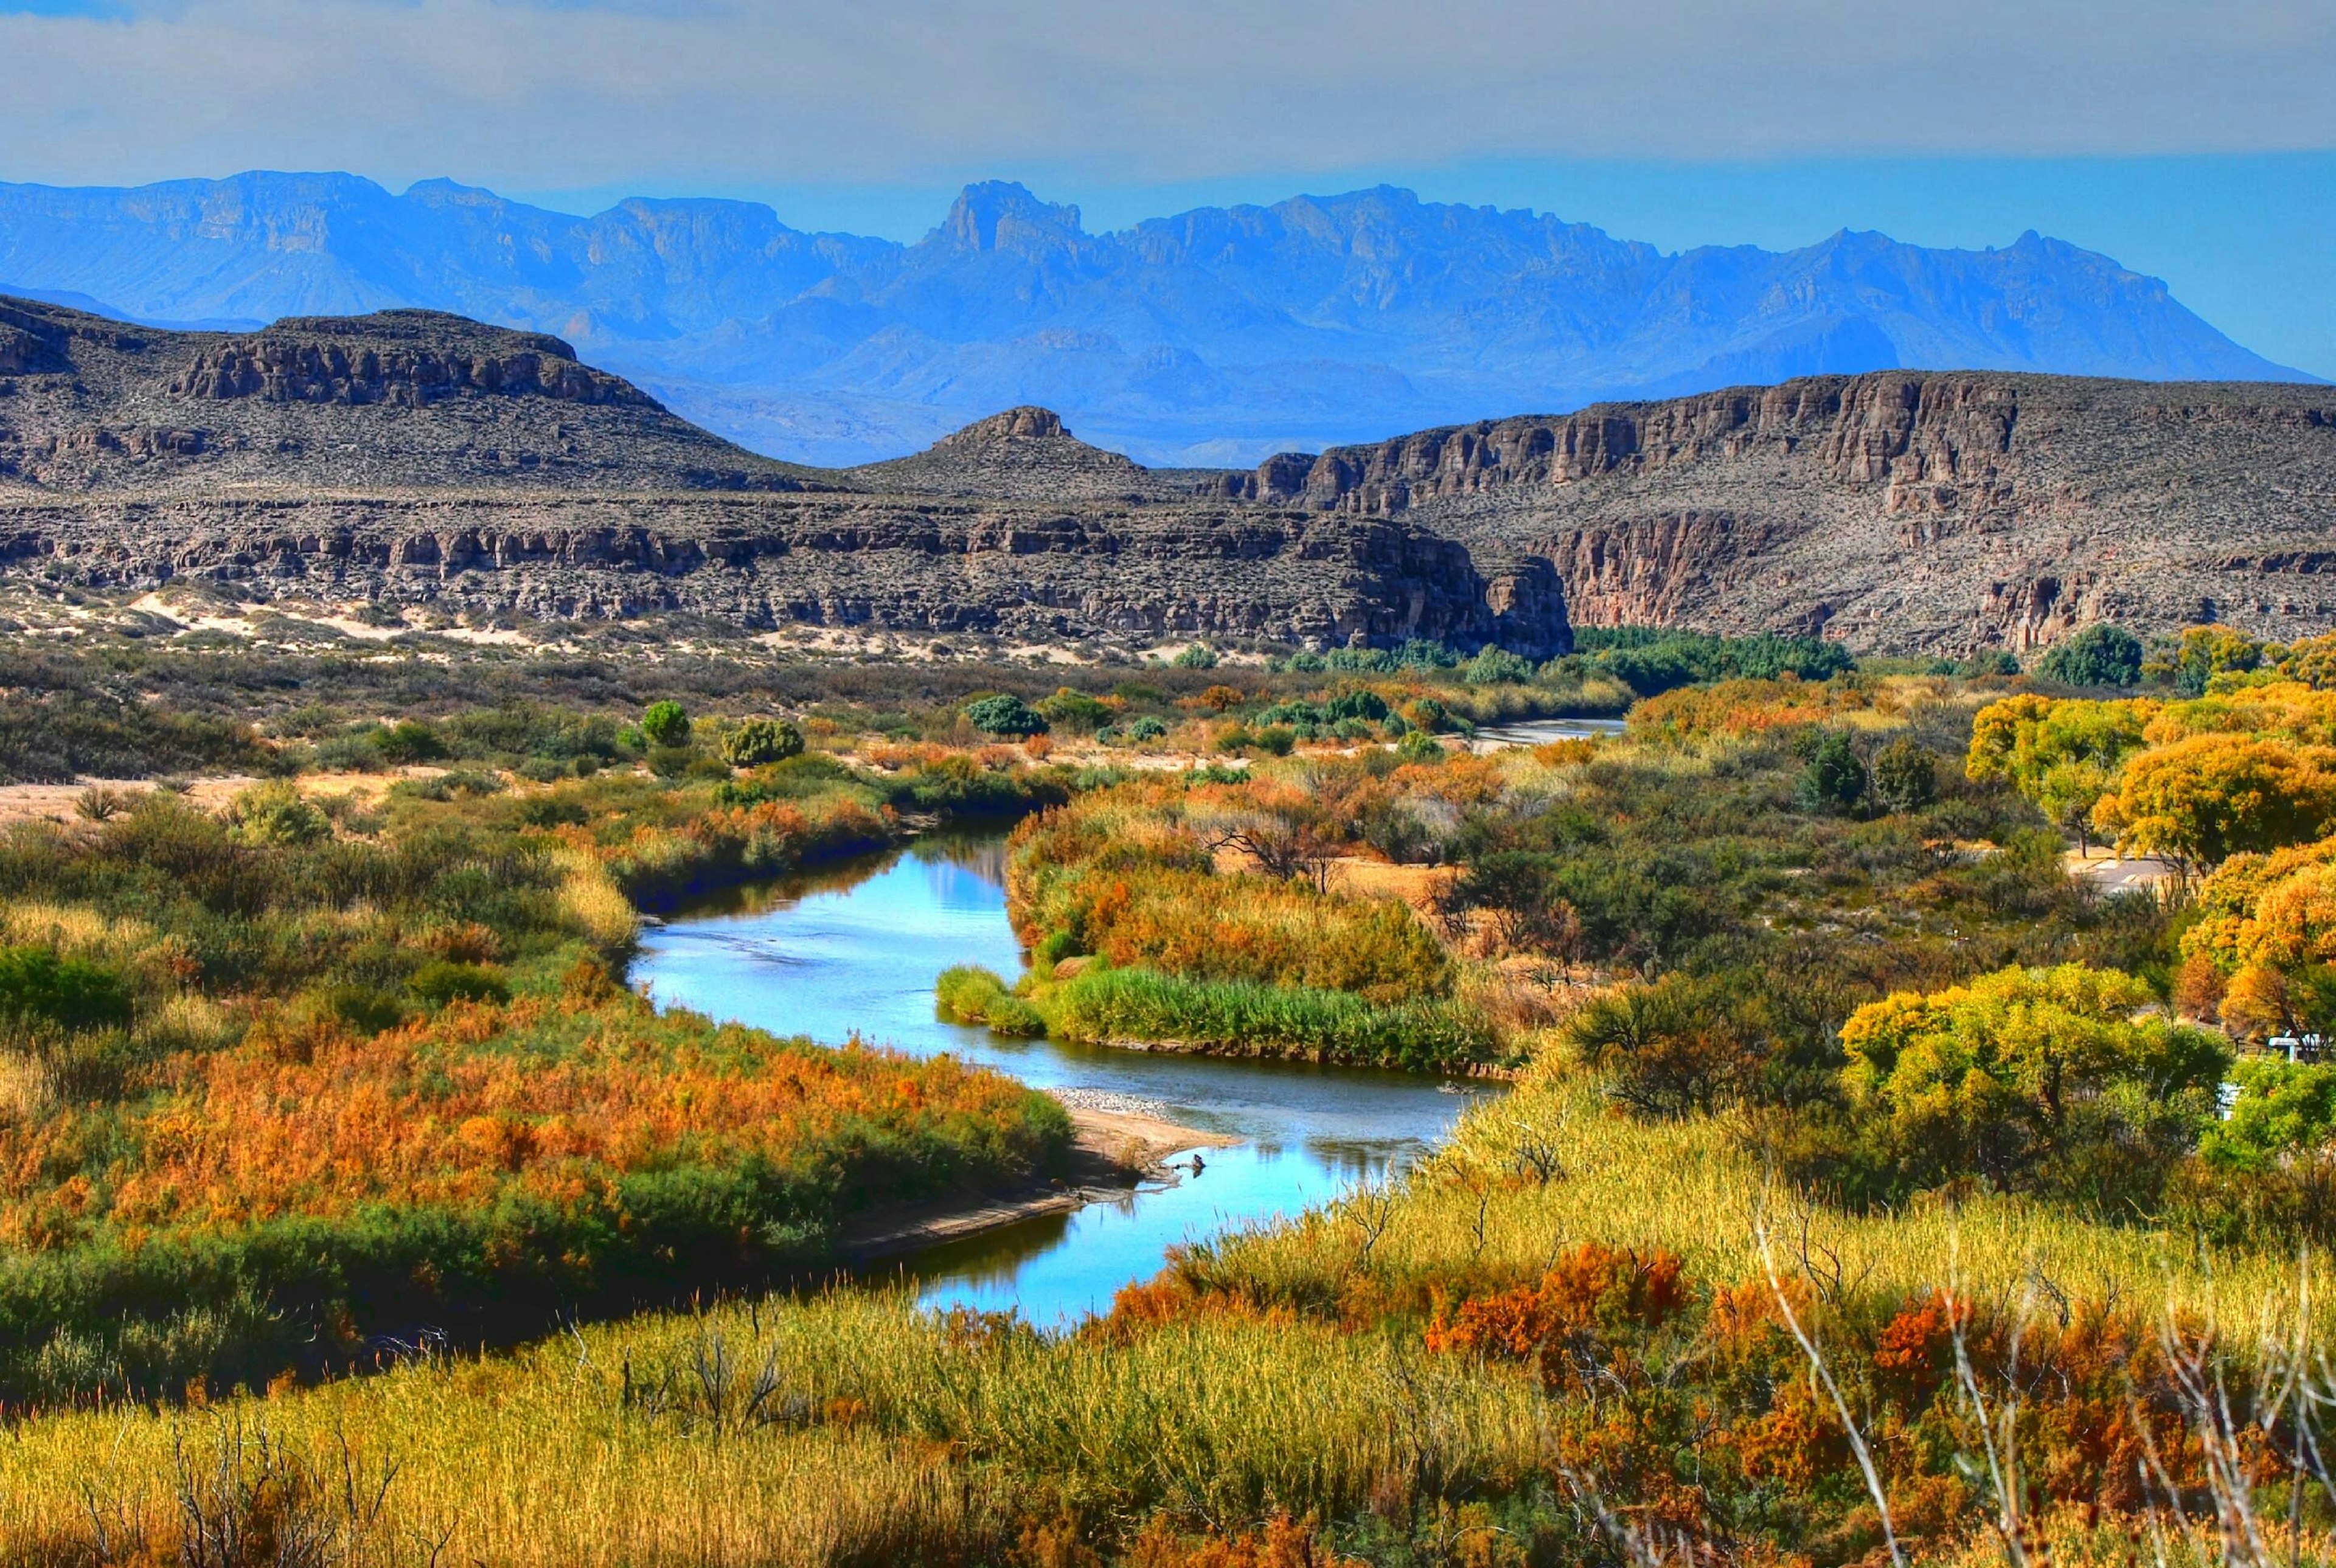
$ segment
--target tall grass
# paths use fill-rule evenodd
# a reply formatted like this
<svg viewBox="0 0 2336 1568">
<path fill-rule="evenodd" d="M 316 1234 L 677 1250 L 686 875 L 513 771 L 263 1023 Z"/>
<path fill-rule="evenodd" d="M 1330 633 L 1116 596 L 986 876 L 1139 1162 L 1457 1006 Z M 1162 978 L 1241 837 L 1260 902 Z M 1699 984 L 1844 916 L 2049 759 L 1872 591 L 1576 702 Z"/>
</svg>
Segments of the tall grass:
<svg viewBox="0 0 2336 1568">
<path fill-rule="evenodd" d="M 1723 1518 L 1708 1542 L 1757 1556 L 1774 1539 L 1845 1562 L 1877 1543 L 1834 1418 L 1819 1410 L 1767 1298 L 1756 1227 L 1767 1226 L 1789 1290 L 1864 1421 L 1873 1401 L 1932 1398 L 1925 1344 L 1901 1330 L 1944 1322 L 1930 1288 L 1953 1282 L 1959 1299 L 2035 1306 L 2024 1445 L 2039 1484 L 2061 1497 L 2105 1462 L 2064 1419 L 2119 1420 L 2124 1405 L 2056 1394 L 2056 1354 L 2115 1384 L 2116 1351 L 2083 1303 L 2109 1299 L 2195 1323 L 2216 1313 L 2241 1341 L 2294 1310 L 2295 1260 L 2218 1253 L 1993 1200 L 1943 1213 L 1862 1219 L 1803 1210 L 1767 1188 L 1716 1124 L 1640 1125 L 1608 1115 L 1580 1086 L 1537 1072 L 1508 1101 L 1472 1112 L 1450 1149 L 1406 1181 L 1189 1254 L 1172 1275 L 1082 1332 L 1046 1337 L 1010 1319 L 918 1313 L 905 1294 L 842 1290 L 587 1326 L 505 1357 L 423 1357 L 380 1375 L 188 1408 L 47 1416 L 19 1423 L 0 1451 L 0 1553 L 11 1560 L 88 1561 L 92 1531 L 172 1553 L 194 1501 L 215 1510 L 218 1456 L 251 1471 L 263 1433 L 279 1480 L 237 1496 L 286 1495 L 346 1562 L 492 1563 L 1241 1563 L 1241 1556 L 1118 1555 L 1172 1529 L 1232 1535 L 1278 1515 L 1312 1518 L 1374 1561 L 1515 1563 L 1631 1558 L 1702 1518 L 1704 1486 Z M 1978 1437 L 1951 1419 L 1952 1386 L 1918 1428 L 1892 1417 L 1868 1433 L 1915 1562 L 1985 1562 L 1983 1498 L 1954 1480 L 1953 1451 Z M 1596 1281 L 1562 1261 L 1601 1257 L 1621 1281 L 1668 1251 L 1684 1255 L 1696 1297 L 1668 1339 L 1602 1294 L 1594 1310 L 1514 1339 L 1535 1299 Z M 2146 1528 L 2140 1517 L 2040 1512 L 2034 1531 L 2078 1562 Z M 2194 1494 L 2188 1529 L 2164 1516 L 2169 1561 L 2231 1562 Z M 2278 1451 L 2254 1447 L 2256 1510 L 2282 1522 Z M 2166 1465 L 2196 1476 L 2176 1416 L 2156 1406 Z M 2325 1504 L 2315 1486 L 2297 1525 L 2312 1553 L 2327 1545 Z M 1869 1362 L 1881 1320 L 1859 1329 L 1859 1299 L 1898 1311 Z M 1999 1339 L 1978 1371 L 1987 1388 L 2008 1389 Z M 2250 1373 L 2231 1362 L 2231 1399 L 2244 1416 Z"/>
<path fill-rule="evenodd" d="M 1046 1008 L 1054 1034 L 1078 1043 L 1134 1042 L 1193 1049 L 1217 1055 L 1298 1057 L 1323 1062 L 1453 1073 L 1493 1061 L 1497 1049 L 1494 1032 L 1475 1013 L 1450 1001 L 1413 1001 L 1379 1006 L 1350 993 L 1301 987 L 1195 979 L 1142 969 L 1095 969 L 1080 973 L 1054 992 Z"/>
<path fill-rule="evenodd" d="M 44 1417 L 0 1447 L 0 1546 L 20 1562 L 38 1544 L 85 1550 L 94 1515 L 120 1540 L 170 1550 L 180 1532 L 180 1450 L 204 1466 L 233 1437 L 259 1431 L 324 1480 L 309 1505 L 322 1528 L 361 1536 L 356 1563 L 477 1562 L 499 1565 L 1006 1561 L 1023 1528 L 1060 1515 L 1109 1536 L 1154 1511 L 1229 1524 L 1280 1512 L 1354 1511 L 1395 1494 L 1460 1497 L 1499 1483 L 1534 1452 L 1535 1398 L 1521 1378 L 1481 1377 L 1411 1342 L 1358 1340 L 1317 1326 L 1262 1334 L 1256 1324 L 1195 1321 L 1119 1349 L 1092 1339 L 1044 1339 L 1017 1326 L 916 1315 L 900 1297 L 846 1294 L 585 1328 L 507 1359 L 437 1359 L 297 1394 L 224 1401 L 209 1410 Z M 344 1466 L 372 1484 L 395 1466 L 377 1514 L 359 1520 L 340 1497 Z"/>
<path fill-rule="evenodd" d="M 2099 1222 L 2044 1202 L 1987 1194 L 1927 1200 L 1905 1209 L 1857 1213 L 1805 1202 L 1759 1166 L 1728 1116 L 1652 1122 L 1615 1113 L 1593 1086 L 1544 1060 L 1508 1096 L 1473 1106 L 1452 1142 L 1398 1190 L 1371 1261 L 1389 1290 L 1424 1298 L 1460 1258 L 1484 1280 L 1530 1276 L 1561 1242 L 1587 1242 L 1679 1253 L 1692 1274 L 1708 1280 L 1756 1279 L 1764 1271 L 1756 1229 L 1764 1222 L 1829 1275 L 1880 1295 L 1904 1295 L 1946 1284 L 1953 1272 L 1971 1292 L 2014 1293 L 2030 1280 L 2048 1281 L 2068 1298 L 2171 1309 L 2252 1327 L 2266 1305 L 2296 1299 L 2297 1257 L 2284 1252 L 2201 1248 L 2193 1235 L 2135 1224 Z M 1351 1270 L 1356 1232 L 1348 1213 L 1329 1208 L 1251 1228 L 1192 1251 L 1183 1266 L 1212 1287 L 1290 1306 L 1335 1300 Z M 2321 1330 L 2336 1329 L 2336 1267 L 2315 1254 L 2308 1293 Z"/>
</svg>

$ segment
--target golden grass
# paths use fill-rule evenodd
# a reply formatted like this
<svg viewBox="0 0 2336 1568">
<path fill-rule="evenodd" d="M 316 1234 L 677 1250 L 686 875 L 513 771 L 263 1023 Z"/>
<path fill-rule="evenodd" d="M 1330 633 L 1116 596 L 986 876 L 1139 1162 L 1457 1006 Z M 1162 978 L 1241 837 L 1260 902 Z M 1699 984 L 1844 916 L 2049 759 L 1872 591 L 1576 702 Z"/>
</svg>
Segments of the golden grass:
<svg viewBox="0 0 2336 1568">
<path fill-rule="evenodd" d="M 2075 1299 L 2117 1302 L 2147 1311 L 2167 1305 L 2252 1334 L 2265 1312 L 2290 1311 L 2299 1284 L 2296 1256 L 2224 1251 L 2205 1256 L 2186 1236 L 2144 1227 L 2103 1225 L 2039 1203 L 1989 1194 L 1866 1216 L 1804 1203 L 1768 1180 L 1720 1118 L 1655 1123 L 1613 1114 L 1587 1082 L 1567 1076 L 1546 1055 L 1509 1097 L 1473 1108 L 1452 1143 L 1397 1194 L 1394 1215 L 1373 1250 L 1375 1271 L 1392 1281 L 1429 1278 L 1460 1258 L 1475 1258 L 1486 1271 L 1531 1277 L 1558 1247 L 1587 1241 L 1676 1251 L 1703 1281 L 1736 1281 L 1762 1274 L 1758 1229 L 1766 1222 L 1782 1269 L 1798 1268 L 1805 1252 L 1820 1271 L 1881 1293 L 1907 1293 L 1960 1278 L 1966 1291 L 2014 1293 L 2033 1274 Z M 1307 1297 L 1349 1266 L 1358 1232 L 1348 1214 L 1329 1209 L 1226 1241 L 1210 1270 L 1217 1282 L 1265 1285 L 1267 1297 Z M 2317 1256 L 2311 1262 L 2313 1312 L 2321 1331 L 2336 1328 L 2336 1271 Z M 1546 1183 L 1515 1178 L 1535 1155 L 1554 1160 L 1560 1177 Z M 1475 1238 L 1481 1199 L 1486 1197 L 1483 1243 Z"/>
<path fill-rule="evenodd" d="M 0 945 L 44 947 L 68 958 L 119 960 L 134 956 L 153 940 L 152 928 L 141 920 L 110 918 L 91 908 L 34 900 L 20 900 L 0 903 Z"/>
<path fill-rule="evenodd" d="M 1330 1518 L 1397 1493 L 1430 1466 L 1492 1493 L 1549 1461 L 1550 1406 L 1521 1373 L 1427 1352 L 1416 1334 L 1350 1331 L 1288 1313 L 1200 1312 L 1130 1334 L 1043 1338 L 1017 1326 L 920 1315 L 901 1295 L 845 1292 L 589 1327 L 504 1357 L 449 1359 L 307 1390 L 221 1400 L 210 1408 L 49 1416 L 20 1423 L 0 1449 L 0 1560 L 85 1549 L 93 1514 L 165 1555 L 175 1550 L 182 1450 L 202 1475 L 223 1441 L 262 1430 L 325 1479 L 308 1505 L 344 1536 L 350 1563 L 453 1562 L 538 1568 L 558 1564 L 823 1563 L 998 1557 L 1017 1526 L 1059 1505 L 1127 1531 L 1154 1510 L 1235 1524 L 1286 1511 Z M 1608 1114 L 1591 1088 L 1543 1065 L 1508 1099 L 1473 1110 L 1450 1147 L 1386 1200 L 1368 1193 L 1212 1248 L 1192 1266 L 1260 1300 L 1336 1297 L 1363 1275 L 1382 1293 L 1466 1268 L 1530 1278 L 1558 1251 L 1585 1241 L 1676 1251 L 1706 1283 L 1757 1279 L 1763 1266 L 1755 1226 L 1767 1221 L 1785 1271 L 1813 1266 L 1874 1291 L 1910 1291 L 1960 1275 L 1966 1291 L 2009 1291 L 2039 1274 L 2071 1296 L 2210 1312 L 2242 1334 L 2295 1298 L 2294 1259 L 2225 1253 L 2201 1259 L 2181 1240 L 1992 1198 L 1870 1218 L 1804 1209 L 1766 1192 L 1760 1173 L 1718 1121 L 1649 1125 Z M 342 1499 L 343 1441 L 360 1477 L 398 1466 L 375 1518 L 357 1531 Z M 2115 1561 L 2111 1542 L 2069 1524 L 2061 1562 Z M 2313 1265 L 2313 1300 L 2336 1300 L 2324 1266 Z"/>
<path fill-rule="evenodd" d="M 417 1562 L 414 1543 L 443 1544 L 441 1561 L 516 1566 L 919 1560 L 918 1541 L 974 1539 L 1029 1511 L 1034 1475 L 1092 1514 L 1132 1519 L 1163 1505 L 1193 1516 L 1240 1519 L 1318 1503 L 1351 1509 L 1426 1458 L 1492 1475 L 1531 1459 L 1537 1441 L 1533 1396 L 1520 1378 L 1478 1374 L 1417 1347 L 1325 1329 L 1207 1321 L 1174 1326 L 1124 1348 L 919 1316 L 901 1297 L 841 1293 L 805 1302 L 642 1318 L 550 1341 L 507 1359 L 448 1360 L 277 1397 L 240 1397 L 199 1411 L 59 1416 L 27 1423 L 0 1450 L 0 1543 L 15 1561 L 37 1544 L 86 1543 L 92 1502 L 118 1538 L 169 1549 L 176 1535 L 180 1450 L 207 1474 L 222 1443 L 260 1433 L 326 1481 L 312 1506 L 350 1534 L 340 1481 L 346 1462 L 362 1478 L 396 1470 L 353 1562 Z M 746 1415 L 754 1385 L 767 1366 L 775 1388 Z"/>
</svg>

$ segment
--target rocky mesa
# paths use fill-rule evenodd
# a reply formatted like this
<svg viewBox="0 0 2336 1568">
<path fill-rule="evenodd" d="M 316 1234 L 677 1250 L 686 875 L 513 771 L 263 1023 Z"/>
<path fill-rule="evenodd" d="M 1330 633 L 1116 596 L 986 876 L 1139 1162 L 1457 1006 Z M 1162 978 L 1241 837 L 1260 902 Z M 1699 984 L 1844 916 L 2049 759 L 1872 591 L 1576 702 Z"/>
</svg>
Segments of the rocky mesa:
<svg viewBox="0 0 2336 1568">
<path fill-rule="evenodd" d="M 755 456 L 675 417 L 629 383 L 581 365 L 564 342 L 426 312 L 283 321 L 252 335 L 156 332 L 26 300 L 0 300 L 0 563 L 8 570 L 102 589 L 204 579 L 252 601 L 285 595 L 548 617 L 629 618 L 686 610 L 759 630 L 790 623 L 1144 643 L 1190 635 L 1251 636 L 1337 646 L 1423 638 L 1555 652 L 1568 645 L 1562 596 L 1546 565 L 1478 551 L 1407 520 L 1255 503 L 1223 494 L 1220 476 L 1157 473 L 1076 441 L 1048 411 L 1023 408 L 980 423 L 916 458 L 846 472 L 805 469 Z"/>
<path fill-rule="evenodd" d="M 676 417 L 631 383 L 582 364 L 564 341 L 423 311 L 282 321 L 254 334 L 161 332 L 25 300 L 0 300 L 0 570 L 100 589 L 206 579 L 255 601 L 283 595 L 551 618 L 628 618 L 689 610 L 760 630 L 793 623 L 1142 644 L 1185 635 L 1254 637 L 1324 646 L 1428 638 L 1550 654 L 1569 646 L 1572 621 L 1813 632 L 1889 653 L 2034 648 L 2097 618 L 2156 631 L 2216 618 L 2284 638 L 2336 627 L 2336 388 L 2266 383 L 2141 383 L 1981 372 L 1880 372 L 1440 428 L 1376 443 L 1271 457 L 1252 471 L 1153 470 L 1077 440 L 1050 411 L 1019 407 L 981 421 L 915 456 L 841 470 L 761 458 Z"/>
<path fill-rule="evenodd" d="M 2150 383 L 1978 372 L 1880 372 L 1431 430 L 1379 443 L 1280 457 L 1224 481 L 1226 494 L 1333 514 L 1406 518 L 1467 543 L 1549 561 L 1578 624 L 1679 623 L 1735 632 L 1794 629 L 1890 652 L 2031 649 L 2095 619 L 2159 632 L 2216 619 L 2282 638 L 2336 627 L 2336 387 L 2265 383 Z"/>
</svg>

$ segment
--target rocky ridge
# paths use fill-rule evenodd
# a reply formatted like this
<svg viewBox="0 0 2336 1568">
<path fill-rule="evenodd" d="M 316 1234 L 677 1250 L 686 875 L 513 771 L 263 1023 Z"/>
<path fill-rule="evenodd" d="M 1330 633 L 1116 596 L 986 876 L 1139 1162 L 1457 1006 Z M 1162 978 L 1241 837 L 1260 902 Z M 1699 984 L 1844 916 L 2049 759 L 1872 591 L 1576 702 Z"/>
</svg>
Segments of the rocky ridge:
<svg viewBox="0 0 2336 1568">
<path fill-rule="evenodd" d="M 1467 546 L 1407 521 L 1202 497 L 1194 476 L 1156 473 L 1076 441 L 1046 410 L 1019 409 L 969 428 L 923 456 L 860 471 L 810 471 L 754 456 L 676 419 L 630 384 L 580 365 L 562 341 L 420 312 L 282 322 L 257 335 L 159 333 L 29 301 L 0 299 L 0 348 L 19 369 L 0 374 L 0 569 L 94 589 L 137 589 L 183 579 L 212 583 L 247 601 L 290 597 L 542 618 L 627 618 L 677 611 L 720 617 L 748 630 L 799 624 L 1145 643 L 1191 635 L 1249 636 L 1336 646 L 1424 637 L 1555 652 L 1568 645 L 1562 598 L 1546 567 L 1480 569 Z"/>
<path fill-rule="evenodd" d="M 1406 518 L 1472 544 L 1547 560 L 1562 583 L 1578 624 L 1689 624 L 1733 632 L 1786 629 L 1837 637 L 1861 648 L 1905 652 L 2036 648 L 2094 619 L 2161 631 L 2216 618 L 2285 638 L 2336 625 L 2336 388 L 2263 383 L 2142 383 L 1977 372 L 1879 372 L 1435 429 L 1373 444 L 1283 455 L 1219 482 L 1226 496 L 1333 514 Z"/>
<path fill-rule="evenodd" d="M 1143 644 L 1201 634 L 1333 645 L 1423 638 L 1549 654 L 1569 646 L 1571 620 L 1820 633 L 1878 652 L 2031 649 L 2096 618 L 2156 632 L 2218 618 L 2284 638 L 2336 627 L 2336 388 L 2259 383 L 2136 383 L 1980 372 L 1877 372 L 1428 430 L 1381 443 L 1271 457 L 1250 472 L 1152 470 L 1076 439 L 1054 413 L 1024 405 L 979 421 L 914 457 L 834 471 L 762 459 L 678 419 L 628 381 L 580 364 L 564 341 L 424 312 L 288 320 L 253 334 L 168 333 L 24 300 L 0 303 L 0 568 L 107 589 L 205 579 L 252 600 L 282 596 L 552 618 L 700 612 L 753 630 L 798 624 Z"/>
</svg>

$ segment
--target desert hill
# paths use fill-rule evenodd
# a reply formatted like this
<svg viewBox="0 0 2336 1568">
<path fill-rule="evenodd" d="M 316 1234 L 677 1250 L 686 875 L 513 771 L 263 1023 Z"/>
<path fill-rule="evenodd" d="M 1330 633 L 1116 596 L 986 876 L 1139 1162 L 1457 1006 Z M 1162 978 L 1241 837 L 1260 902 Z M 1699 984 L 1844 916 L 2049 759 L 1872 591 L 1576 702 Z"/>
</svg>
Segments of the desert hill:
<svg viewBox="0 0 2336 1568">
<path fill-rule="evenodd" d="M 1157 474 L 1076 441 L 1043 409 L 982 421 L 920 457 L 856 472 L 807 470 L 755 457 L 675 417 L 626 380 L 580 365 L 564 342 L 423 312 L 287 320 L 254 334 L 170 334 L 24 299 L 0 298 L 0 566 L 104 590 L 204 580 L 246 600 L 287 596 L 550 618 L 626 618 L 678 611 L 719 617 L 750 631 L 795 623 L 924 631 L 978 631 L 1042 641 L 1239 634 L 1339 644 L 1423 637 L 1555 651 L 1567 645 L 1562 600 L 1544 566 L 1511 567 L 1406 521 L 1313 512 L 1197 495 L 1194 476 Z"/>
<path fill-rule="evenodd" d="M 913 456 L 839 471 L 783 464 L 748 453 L 670 414 L 629 381 L 582 364 L 563 341 L 421 311 L 283 321 L 254 333 L 168 333 L 23 299 L 0 299 L 0 556 L 15 567 L 101 589 L 209 579 L 236 592 L 574 618 L 699 611 L 754 630 L 797 623 L 1142 643 L 1195 633 L 1337 644 L 1420 637 L 1549 653 L 1568 646 L 1570 619 L 1821 632 L 1875 651 L 2030 649 L 2094 618 L 2158 631 L 2216 618 L 2288 638 L 2336 625 L 2336 388 L 2263 383 L 2138 383 L 1981 372 L 1880 372 L 1440 428 L 1376 443 L 1272 457 L 1251 471 L 1150 469 L 1079 439 L 1048 409 L 1024 405 L 979 421 Z"/>
</svg>

